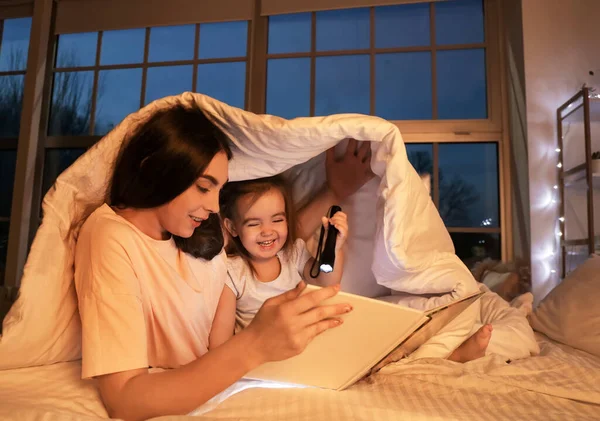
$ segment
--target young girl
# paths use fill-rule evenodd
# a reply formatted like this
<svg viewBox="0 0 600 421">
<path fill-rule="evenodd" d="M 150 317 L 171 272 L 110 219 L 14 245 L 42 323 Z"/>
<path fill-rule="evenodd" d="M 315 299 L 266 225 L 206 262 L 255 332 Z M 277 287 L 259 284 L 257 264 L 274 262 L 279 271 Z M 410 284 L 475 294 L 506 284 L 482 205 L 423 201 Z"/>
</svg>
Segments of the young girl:
<svg viewBox="0 0 600 421">
<path fill-rule="evenodd" d="M 228 247 L 228 280 L 222 294 L 215 316 L 215 321 L 210 338 L 210 346 L 215 347 L 224 342 L 233 334 L 237 319 L 237 328 L 244 328 L 250 323 L 264 302 L 268 299 L 295 288 L 302 279 L 321 287 L 340 283 L 343 267 L 343 248 L 348 232 L 347 216 L 342 212 L 338 212 L 329 219 L 323 217 L 322 222 L 325 227 L 329 222 L 338 229 L 334 270 L 329 273 L 320 273 L 314 280 L 310 275 L 314 261 L 307 249 L 304 241 L 296 237 L 296 220 L 289 190 L 280 176 L 254 180 L 228 183 L 222 191 L 220 203 L 221 213 L 226 230 L 230 237 Z"/>
<path fill-rule="evenodd" d="M 220 196 L 221 215 L 229 238 L 228 247 L 227 280 L 219 301 L 209 339 L 209 345 L 212 349 L 225 342 L 236 332 L 247 326 L 265 301 L 272 297 L 294 288 L 302 279 L 314 284 L 324 286 L 340 283 L 343 271 L 343 247 L 348 234 L 347 216 L 339 211 L 329 220 L 339 231 L 336 247 L 336 257 L 333 273 L 322 273 L 314 280 L 309 274 L 314 260 L 306 249 L 305 241 L 295 238 L 296 220 L 289 190 L 281 176 L 267 178 L 240 182 L 232 182 L 225 185 Z M 492 333 L 492 325 L 486 324 L 457 348 L 447 359 L 454 361 L 464 362 L 483 357 Z M 315 211 L 302 209 L 298 218 L 307 221 L 309 216 L 303 213 Z M 321 222 L 325 225 L 329 221 L 323 217 Z"/>
</svg>

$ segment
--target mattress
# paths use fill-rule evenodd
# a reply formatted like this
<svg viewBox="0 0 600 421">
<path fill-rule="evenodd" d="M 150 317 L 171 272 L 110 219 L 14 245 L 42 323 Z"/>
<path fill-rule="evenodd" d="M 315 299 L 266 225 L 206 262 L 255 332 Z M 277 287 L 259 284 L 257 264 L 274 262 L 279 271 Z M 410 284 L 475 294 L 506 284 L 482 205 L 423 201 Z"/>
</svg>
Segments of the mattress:
<svg viewBox="0 0 600 421">
<path fill-rule="evenodd" d="M 239 392 L 219 404 L 215 402 L 200 409 L 195 417 L 185 416 L 161 417 L 160 420 L 255 420 L 259 421 L 308 419 L 313 420 L 498 420 L 516 419 L 537 420 L 600 420 L 600 359 L 584 352 L 556 343 L 541 335 L 536 335 L 542 351 L 539 356 L 508 362 L 496 356 L 490 356 L 465 364 L 460 364 L 438 359 L 423 359 L 389 365 L 376 374 L 341 392 L 310 388 L 256 387 L 258 383 L 235 387 Z M 24 369 L 0 371 L 0 419 L 29 421 L 82 420 L 99 420 L 107 417 L 93 381 L 80 380 L 80 362 L 71 362 Z"/>
</svg>

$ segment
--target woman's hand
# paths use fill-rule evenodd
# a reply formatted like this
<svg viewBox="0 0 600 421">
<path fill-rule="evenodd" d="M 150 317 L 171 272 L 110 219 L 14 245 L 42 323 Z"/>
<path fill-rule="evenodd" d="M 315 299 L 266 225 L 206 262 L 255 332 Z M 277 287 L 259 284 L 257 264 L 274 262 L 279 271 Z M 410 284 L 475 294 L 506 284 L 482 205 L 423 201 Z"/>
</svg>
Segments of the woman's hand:
<svg viewBox="0 0 600 421">
<path fill-rule="evenodd" d="M 375 176 L 370 167 L 370 161 L 371 153 L 370 142 L 366 141 L 359 144 L 356 140 L 350 139 L 347 145 L 345 153 L 340 159 L 335 159 L 334 148 L 330 148 L 326 153 L 326 185 L 311 201 L 298 211 L 298 236 L 307 242 L 319 227 L 321 215 L 325 214 L 332 205 L 338 205 L 355 192 Z"/>
<path fill-rule="evenodd" d="M 348 236 L 348 227 L 347 216 L 344 212 L 338 211 L 330 218 L 322 217 L 322 222 L 325 229 L 327 230 L 330 224 L 334 226 L 338 231 L 335 248 L 336 252 L 342 248 L 346 241 Z"/>
<path fill-rule="evenodd" d="M 360 144 L 354 139 L 349 139 L 345 153 L 340 159 L 335 159 L 334 148 L 330 148 L 326 153 L 326 168 L 327 186 L 339 201 L 343 201 L 362 187 L 363 185 L 374 177 L 374 173 L 371 171 L 370 164 L 371 153 L 370 142 L 365 141 Z"/>
<path fill-rule="evenodd" d="M 339 285 L 332 286 L 300 296 L 306 285 L 302 280 L 296 288 L 281 295 L 271 298 L 265 302 L 251 323 L 244 331 L 253 336 L 253 348 L 261 363 L 273 361 L 283 360 L 301 353 L 314 337 L 328 329 L 339 326 L 343 321 L 339 318 L 334 317 L 351 311 L 352 307 L 348 304 L 340 304 L 324 306 L 318 306 L 322 301 L 335 295 L 339 290 Z"/>
</svg>

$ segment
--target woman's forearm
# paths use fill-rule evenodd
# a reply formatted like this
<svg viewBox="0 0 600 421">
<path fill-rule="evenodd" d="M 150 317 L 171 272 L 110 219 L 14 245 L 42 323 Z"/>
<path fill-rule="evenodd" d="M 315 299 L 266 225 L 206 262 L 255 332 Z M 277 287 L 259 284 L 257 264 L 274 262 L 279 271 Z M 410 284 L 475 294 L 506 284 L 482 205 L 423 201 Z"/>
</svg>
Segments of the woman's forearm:
<svg viewBox="0 0 600 421">
<path fill-rule="evenodd" d="M 217 307 L 209 336 L 209 349 L 214 349 L 227 341 L 233 336 L 235 327 L 236 301 L 236 297 L 232 290 L 228 286 L 224 286 Z"/>
<path fill-rule="evenodd" d="M 216 395 L 241 378 L 248 372 L 262 363 L 262 358 L 256 350 L 255 339 L 250 331 L 243 331 L 225 343 L 194 361 L 179 368 L 158 373 L 143 373 L 127 380 L 113 398 L 113 402 L 107 403 L 110 415 L 127 421 L 142 420 L 163 415 L 178 414 L 187 414 Z"/>
</svg>

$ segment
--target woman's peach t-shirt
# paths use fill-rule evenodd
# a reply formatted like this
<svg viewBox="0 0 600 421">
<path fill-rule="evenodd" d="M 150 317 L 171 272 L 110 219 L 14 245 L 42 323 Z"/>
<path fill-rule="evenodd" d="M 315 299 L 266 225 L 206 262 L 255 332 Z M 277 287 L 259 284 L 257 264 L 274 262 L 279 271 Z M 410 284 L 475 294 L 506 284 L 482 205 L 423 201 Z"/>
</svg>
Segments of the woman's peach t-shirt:
<svg viewBox="0 0 600 421">
<path fill-rule="evenodd" d="M 177 249 L 173 239 L 161 241 L 150 238 L 104 204 L 85 221 L 78 238 L 75 257 L 75 280 L 82 326 L 82 378 L 88 378 L 105 374 L 147 367 L 173 368 L 189 363 L 207 352 L 209 334 L 226 276 L 226 256 L 223 251 L 211 261 L 195 258 Z"/>
</svg>

